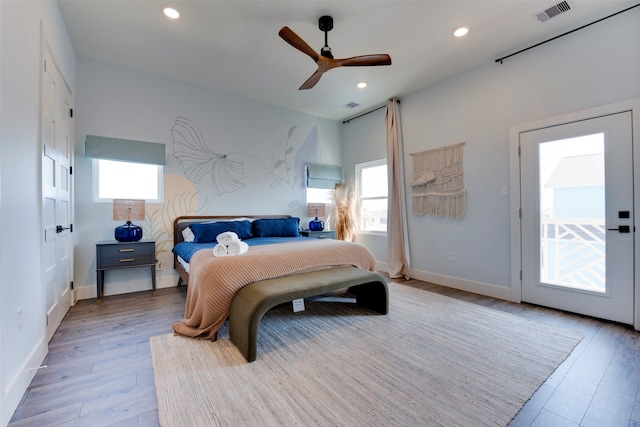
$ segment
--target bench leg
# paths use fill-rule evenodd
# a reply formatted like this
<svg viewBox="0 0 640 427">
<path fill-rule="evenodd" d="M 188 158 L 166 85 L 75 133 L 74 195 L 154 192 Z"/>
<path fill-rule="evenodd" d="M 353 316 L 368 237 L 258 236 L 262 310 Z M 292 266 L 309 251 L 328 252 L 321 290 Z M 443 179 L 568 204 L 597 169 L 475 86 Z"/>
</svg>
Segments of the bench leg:
<svg viewBox="0 0 640 427">
<path fill-rule="evenodd" d="M 380 282 L 374 282 L 370 283 L 354 286 L 349 289 L 356 297 L 356 301 L 358 304 L 384 315 L 388 314 L 388 290 L 387 285 Z"/>
<path fill-rule="evenodd" d="M 257 354 L 257 344 L 259 323 L 265 312 L 264 310 L 253 310 L 248 307 L 244 307 L 240 304 L 232 304 L 231 310 L 229 316 L 229 336 L 230 340 L 238 349 L 248 362 L 252 362 L 256 360 Z"/>
</svg>

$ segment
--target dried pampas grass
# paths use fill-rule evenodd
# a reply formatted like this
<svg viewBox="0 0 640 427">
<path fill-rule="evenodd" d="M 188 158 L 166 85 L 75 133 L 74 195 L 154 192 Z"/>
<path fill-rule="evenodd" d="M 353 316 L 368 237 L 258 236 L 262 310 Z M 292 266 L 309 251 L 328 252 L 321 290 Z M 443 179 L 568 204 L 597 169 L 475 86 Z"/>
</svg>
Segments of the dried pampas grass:
<svg viewBox="0 0 640 427">
<path fill-rule="evenodd" d="M 335 230 L 336 239 L 352 242 L 355 241 L 357 226 L 356 203 L 356 193 L 352 181 L 347 185 L 341 184 L 337 184 L 335 188 L 334 202 Z"/>
</svg>

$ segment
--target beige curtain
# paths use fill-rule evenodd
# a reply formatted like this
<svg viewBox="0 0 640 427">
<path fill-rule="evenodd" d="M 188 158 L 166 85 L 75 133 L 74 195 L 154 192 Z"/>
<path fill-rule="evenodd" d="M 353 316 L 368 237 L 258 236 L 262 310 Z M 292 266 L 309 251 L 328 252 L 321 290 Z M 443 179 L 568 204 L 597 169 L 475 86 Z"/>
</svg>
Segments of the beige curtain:
<svg viewBox="0 0 640 427">
<path fill-rule="evenodd" d="M 409 252 L 409 242 L 406 221 L 406 202 L 404 180 L 403 155 L 401 140 L 401 131 L 399 111 L 399 101 L 394 98 L 388 101 L 385 119 L 386 123 L 388 190 L 387 247 L 387 255 L 388 273 L 391 278 L 403 277 L 406 279 L 410 279 Z"/>
</svg>

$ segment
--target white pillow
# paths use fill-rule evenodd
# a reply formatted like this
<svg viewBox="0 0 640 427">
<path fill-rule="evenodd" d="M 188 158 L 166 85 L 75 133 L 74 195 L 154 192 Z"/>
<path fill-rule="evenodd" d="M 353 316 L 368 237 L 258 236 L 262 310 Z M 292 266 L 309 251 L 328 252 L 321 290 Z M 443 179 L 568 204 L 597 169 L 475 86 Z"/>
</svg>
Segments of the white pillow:
<svg viewBox="0 0 640 427">
<path fill-rule="evenodd" d="M 182 232 L 183 240 L 186 242 L 192 242 L 195 240 L 195 236 L 193 232 L 190 227 L 187 227 L 182 230 Z"/>
</svg>

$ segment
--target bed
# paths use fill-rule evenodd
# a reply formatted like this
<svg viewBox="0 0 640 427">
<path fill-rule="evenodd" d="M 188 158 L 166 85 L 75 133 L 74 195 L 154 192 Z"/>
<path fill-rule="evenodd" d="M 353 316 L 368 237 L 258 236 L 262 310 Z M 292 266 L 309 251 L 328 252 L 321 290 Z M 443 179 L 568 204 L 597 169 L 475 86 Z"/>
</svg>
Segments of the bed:
<svg viewBox="0 0 640 427">
<path fill-rule="evenodd" d="M 187 241 L 186 236 L 190 235 L 184 231 L 196 225 L 219 223 L 248 221 L 252 222 L 257 219 L 284 219 L 297 223 L 298 219 L 293 218 L 289 215 L 264 215 L 258 216 L 252 215 L 230 216 L 206 216 L 179 216 L 174 220 L 173 231 L 174 242 L 172 251 L 174 255 L 174 269 L 178 272 L 179 276 L 177 286 L 188 284 L 190 267 L 189 264 L 190 259 L 196 251 L 203 249 L 213 249 L 217 242 L 214 239 L 213 233 L 203 236 L 202 242 L 194 241 Z M 242 233 L 239 234 L 242 240 L 246 242 L 251 246 L 295 240 L 305 240 L 306 238 L 301 236 L 297 233 L 285 229 L 280 232 L 278 237 L 268 237 L 254 238 L 246 239 Z M 229 227 L 235 230 L 237 227 Z"/>
<path fill-rule="evenodd" d="M 173 325 L 174 332 L 181 335 L 215 340 L 219 329 L 228 317 L 231 302 L 237 291 L 249 283 L 338 267 L 351 266 L 370 271 L 377 271 L 376 261 L 371 252 L 360 244 L 330 239 L 313 239 L 299 235 L 299 219 L 287 215 L 245 216 L 181 216 L 174 220 L 174 267 L 179 274 L 178 285 L 188 285 L 184 319 Z M 241 255 L 221 257 L 214 256 L 213 247 L 217 244 L 216 236 L 223 231 L 235 231 L 240 239 L 249 245 L 248 251 Z"/>
</svg>

